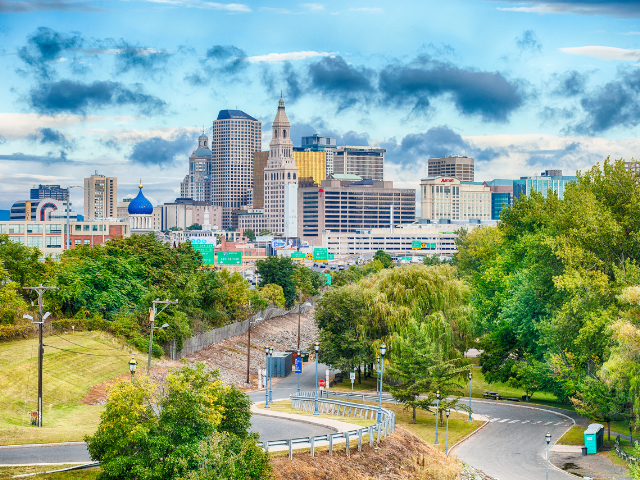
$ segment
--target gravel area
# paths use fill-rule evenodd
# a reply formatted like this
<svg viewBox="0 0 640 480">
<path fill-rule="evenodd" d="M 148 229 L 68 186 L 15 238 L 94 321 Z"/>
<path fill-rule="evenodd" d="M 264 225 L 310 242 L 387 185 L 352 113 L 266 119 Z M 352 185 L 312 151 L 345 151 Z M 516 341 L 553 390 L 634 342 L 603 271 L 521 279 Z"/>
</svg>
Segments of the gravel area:
<svg viewBox="0 0 640 480">
<path fill-rule="evenodd" d="M 266 368 L 264 349 L 265 345 L 272 346 L 277 351 L 295 350 L 297 346 L 298 313 L 265 320 L 251 329 L 250 386 L 246 382 L 247 352 L 247 344 L 248 334 L 244 334 L 236 336 L 202 350 L 186 357 L 191 362 L 205 361 L 210 370 L 219 370 L 221 379 L 228 384 L 233 384 L 246 389 L 257 388 L 258 384 L 257 370 Z M 314 318 L 314 310 L 311 309 L 301 315 L 301 330 L 300 349 L 310 351 L 312 343 L 316 341 L 318 333 Z"/>
<path fill-rule="evenodd" d="M 463 470 L 457 480 L 496 480 L 491 477 L 485 474 L 481 471 L 475 468 L 465 464 Z"/>
<path fill-rule="evenodd" d="M 587 477 L 596 480 L 632 480 L 627 469 L 614 463 L 603 455 L 599 454 L 582 456 L 582 453 L 560 453 L 552 452 L 549 457 L 552 464 L 565 471 L 580 477 Z"/>
</svg>

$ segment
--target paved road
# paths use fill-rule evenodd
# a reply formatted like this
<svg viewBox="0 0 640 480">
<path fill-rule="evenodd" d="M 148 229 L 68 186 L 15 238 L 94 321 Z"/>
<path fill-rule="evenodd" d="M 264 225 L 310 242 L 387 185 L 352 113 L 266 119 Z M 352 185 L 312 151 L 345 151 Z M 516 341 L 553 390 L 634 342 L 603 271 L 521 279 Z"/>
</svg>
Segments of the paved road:
<svg viewBox="0 0 640 480">
<path fill-rule="evenodd" d="M 472 402 L 473 412 L 489 417 L 489 424 L 469 439 L 456 448 L 453 454 L 464 461 L 498 480 L 537 480 L 545 478 L 546 470 L 546 445 L 545 434 L 550 433 L 552 437 L 551 446 L 574 424 L 570 420 L 553 412 L 528 409 L 503 404 Z M 573 477 L 550 466 L 549 471 L 549 480 L 568 480 Z"/>
</svg>

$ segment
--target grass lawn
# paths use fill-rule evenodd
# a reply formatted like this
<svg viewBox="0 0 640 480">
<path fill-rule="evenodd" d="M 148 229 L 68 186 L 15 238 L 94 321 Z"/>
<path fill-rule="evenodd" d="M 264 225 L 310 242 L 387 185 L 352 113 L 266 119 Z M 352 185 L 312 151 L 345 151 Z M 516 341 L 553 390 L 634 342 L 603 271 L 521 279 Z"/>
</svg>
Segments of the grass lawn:
<svg viewBox="0 0 640 480">
<path fill-rule="evenodd" d="M 77 480 L 96 480 L 100 472 L 100 468 L 96 468 L 81 470 L 48 474 L 40 473 L 43 472 L 60 469 L 72 466 L 73 465 L 60 465 L 58 466 L 40 466 L 18 467 L 0 467 L 0 480 L 9 479 L 16 475 L 31 473 L 39 473 L 39 474 L 31 478 L 39 480 L 66 480 L 70 479 Z"/>
<path fill-rule="evenodd" d="M 99 332 L 81 332 L 73 334 L 45 337 L 44 344 L 72 351 L 64 351 L 45 346 L 43 365 L 43 428 L 29 426 L 29 412 L 37 409 L 37 360 L 38 339 L 28 339 L 0 343 L 0 445 L 73 441 L 82 441 L 84 436 L 93 433 L 97 427 L 103 406 L 83 404 L 82 400 L 93 386 L 121 375 L 128 377 L 128 365 L 132 350 L 127 347 L 122 350 L 122 344 L 110 335 Z M 140 372 L 145 369 L 146 358 L 145 354 L 136 354 Z M 91 353 L 96 356 L 78 354 L 73 352 Z"/>
</svg>

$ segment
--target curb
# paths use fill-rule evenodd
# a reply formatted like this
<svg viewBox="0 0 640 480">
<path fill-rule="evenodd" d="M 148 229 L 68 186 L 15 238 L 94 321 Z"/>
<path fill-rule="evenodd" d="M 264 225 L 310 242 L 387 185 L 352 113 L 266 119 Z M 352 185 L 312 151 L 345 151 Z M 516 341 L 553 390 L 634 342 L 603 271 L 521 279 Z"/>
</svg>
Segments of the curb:
<svg viewBox="0 0 640 480">
<path fill-rule="evenodd" d="M 22 444 L 8 445 L 0 446 L 0 449 L 21 448 L 26 448 L 49 447 L 61 446 L 80 445 L 86 445 L 86 442 L 62 442 L 58 443 L 54 443 L 34 444 Z M 29 465 L 24 465 L 27 466 Z"/>
<path fill-rule="evenodd" d="M 461 444 L 465 441 L 473 436 L 480 431 L 490 423 L 487 419 L 484 424 L 475 430 L 465 437 L 454 444 L 449 450 L 449 457 L 457 446 Z"/>
</svg>

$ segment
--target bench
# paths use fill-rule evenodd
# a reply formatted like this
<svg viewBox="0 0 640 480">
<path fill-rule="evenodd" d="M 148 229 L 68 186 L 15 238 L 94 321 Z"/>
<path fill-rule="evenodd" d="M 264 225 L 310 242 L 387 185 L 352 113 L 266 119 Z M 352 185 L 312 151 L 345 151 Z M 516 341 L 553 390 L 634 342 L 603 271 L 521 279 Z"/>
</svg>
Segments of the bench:
<svg viewBox="0 0 640 480">
<path fill-rule="evenodd" d="M 501 399 L 501 395 L 496 392 L 485 392 L 483 395 L 484 398 L 495 400 L 499 400 Z"/>
</svg>

